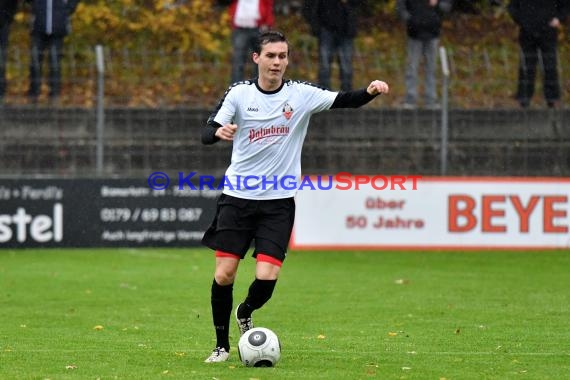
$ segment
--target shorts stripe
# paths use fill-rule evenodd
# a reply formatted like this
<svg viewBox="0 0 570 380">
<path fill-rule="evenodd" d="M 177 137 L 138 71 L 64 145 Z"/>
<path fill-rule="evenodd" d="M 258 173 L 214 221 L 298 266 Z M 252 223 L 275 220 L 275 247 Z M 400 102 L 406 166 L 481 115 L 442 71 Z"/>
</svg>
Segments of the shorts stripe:
<svg viewBox="0 0 570 380">
<path fill-rule="evenodd" d="M 259 262 L 265 262 L 281 267 L 283 263 L 279 260 L 271 256 L 265 254 L 259 253 L 256 256 L 256 260 Z"/>
<path fill-rule="evenodd" d="M 219 250 L 218 249 L 215 253 L 215 256 L 223 258 L 223 257 L 228 258 L 241 259 L 240 255 L 231 253 L 224 252 Z"/>
</svg>

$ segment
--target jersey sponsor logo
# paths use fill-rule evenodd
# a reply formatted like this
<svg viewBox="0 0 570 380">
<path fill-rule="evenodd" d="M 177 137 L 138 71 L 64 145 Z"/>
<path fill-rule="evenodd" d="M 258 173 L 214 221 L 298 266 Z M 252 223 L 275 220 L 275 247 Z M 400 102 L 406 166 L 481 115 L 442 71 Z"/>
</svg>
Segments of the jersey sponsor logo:
<svg viewBox="0 0 570 380">
<path fill-rule="evenodd" d="M 288 120 L 292 117 L 293 111 L 294 111 L 292 107 L 289 103 L 286 103 L 283 108 L 283 113 L 284 117 Z"/>
<path fill-rule="evenodd" d="M 279 126 L 263 127 L 262 128 L 252 129 L 249 132 L 249 143 L 257 142 L 268 139 L 273 140 L 277 137 L 282 136 L 287 136 L 290 131 L 290 127 L 283 125 Z"/>
<path fill-rule="evenodd" d="M 257 107 L 248 107 L 247 110 L 247 112 L 259 112 L 259 108 Z"/>
</svg>

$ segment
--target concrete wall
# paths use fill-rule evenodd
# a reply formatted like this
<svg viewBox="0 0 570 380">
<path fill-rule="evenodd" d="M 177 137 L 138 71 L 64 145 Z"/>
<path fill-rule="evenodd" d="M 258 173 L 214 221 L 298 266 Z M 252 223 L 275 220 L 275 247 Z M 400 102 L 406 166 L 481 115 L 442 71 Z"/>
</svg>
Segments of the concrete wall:
<svg viewBox="0 0 570 380">
<path fill-rule="evenodd" d="M 314 115 L 303 150 L 303 172 L 309 174 L 321 174 L 338 172 L 436 175 L 440 173 L 440 147 L 441 115 L 440 111 L 380 109 L 365 108 L 358 110 L 336 110 Z M 570 176 L 570 110 L 514 110 L 451 110 L 449 116 L 448 175 Z M 219 143 L 213 146 L 203 146 L 200 142 L 200 129 L 209 115 L 209 110 L 112 108 L 105 111 L 104 175 L 122 177 L 144 176 L 154 171 L 197 171 L 203 174 L 221 175 L 228 164 L 231 151 L 230 145 Z M 27 107 L 5 107 L 0 112 L 0 176 L 32 176 L 91 177 L 96 174 L 96 113 L 90 109 Z"/>
</svg>

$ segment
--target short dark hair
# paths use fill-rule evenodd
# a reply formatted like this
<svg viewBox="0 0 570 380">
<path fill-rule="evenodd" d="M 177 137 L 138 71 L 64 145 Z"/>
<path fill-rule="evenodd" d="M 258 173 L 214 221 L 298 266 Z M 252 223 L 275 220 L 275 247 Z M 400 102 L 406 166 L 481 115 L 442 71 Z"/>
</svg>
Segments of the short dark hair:
<svg viewBox="0 0 570 380">
<path fill-rule="evenodd" d="M 282 42 L 287 43 L 289 52 L 289 43 L 287 39 L 284 34 L 278 31 L 271 30 L 260 33 L 255 44 L 253 52 L 260 54 L 263 46 L 269 43 Z"/>
</svg>

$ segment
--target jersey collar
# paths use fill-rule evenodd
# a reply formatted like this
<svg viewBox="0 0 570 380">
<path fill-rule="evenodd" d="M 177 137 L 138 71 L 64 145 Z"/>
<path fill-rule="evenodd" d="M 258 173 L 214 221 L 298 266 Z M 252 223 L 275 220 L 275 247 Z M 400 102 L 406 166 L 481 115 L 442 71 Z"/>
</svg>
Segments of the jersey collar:
<svg viewBox="0 0 570 380">
<path fill-rule="evenodd" d="M 264 94 L 273 94 L 277 93 L 282 89 L 284 85 L 287 80 L 283 79 L 281 85 L 276 89 L 272 91 L 266 91 L 261 88 L 258 83 L 258 78 L 255 78 L 254 82 L 257 89 Z"/>
</svg>

